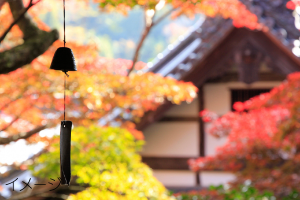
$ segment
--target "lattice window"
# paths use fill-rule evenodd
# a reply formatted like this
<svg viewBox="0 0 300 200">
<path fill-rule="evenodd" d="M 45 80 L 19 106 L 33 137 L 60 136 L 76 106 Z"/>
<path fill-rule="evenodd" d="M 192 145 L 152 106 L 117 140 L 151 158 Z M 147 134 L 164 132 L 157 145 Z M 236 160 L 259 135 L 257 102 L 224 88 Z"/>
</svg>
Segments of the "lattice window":
<svg viewBox="0 0 300 200">
<path fill-rule="evenodd" d="M 269 92 L 271 89 L 231 89 L 231 109 L 233 112 L 233 104 L 238 101 L 243 102 L 250 99 L 251 98 L 255 96 L 259 95 L 263 93 Z"/>
</svg>

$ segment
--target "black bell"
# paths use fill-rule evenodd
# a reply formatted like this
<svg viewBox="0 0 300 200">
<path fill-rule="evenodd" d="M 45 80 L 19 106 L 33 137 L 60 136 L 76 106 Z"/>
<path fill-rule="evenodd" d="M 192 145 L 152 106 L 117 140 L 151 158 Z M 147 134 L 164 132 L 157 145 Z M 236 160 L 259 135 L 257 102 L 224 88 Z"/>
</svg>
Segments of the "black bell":
<svg viewBox="0 0 300 200">
<path fill-rule="evenodd" d="M 56 70 L 60 70 L 64 72 L 73 71 L 77 71 L 75 60 L 73 53 L 71 49 L 66 47 L 59 47 L 56 51 L 53 58 L 50 68 L 51 69 Z"/>
</svg>

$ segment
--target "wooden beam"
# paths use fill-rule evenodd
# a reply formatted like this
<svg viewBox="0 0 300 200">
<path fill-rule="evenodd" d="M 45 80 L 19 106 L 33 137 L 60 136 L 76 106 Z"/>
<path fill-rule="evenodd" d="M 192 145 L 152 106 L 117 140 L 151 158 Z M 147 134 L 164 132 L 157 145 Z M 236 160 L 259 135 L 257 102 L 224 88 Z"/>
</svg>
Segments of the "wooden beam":
<svg viewBox="0 0 300 200">
<path fill-rule="evenodd" d="M 199 155 L 200 157 L 204 157 L 205 155 L 205 138 L 204 123 L 201 117 L 199 115 L 198 119 L 199 127 Z M 199 105 L 199 112 L 205 109 L 204 106 L 204 97 L 203 86 L 200 86 L 199 89 L 198 93 Z"/>
<path fill-rule="evenodd" d="M 162 117 L 158 122 L 198 122 L 198 117 L 193 117 L 177 116 L 164 116 L 166 117 Z"/>
<path fill-rule="evenodd" d="M 150 168 L 158 170 L 189 170 L 188 162 L 187 161 L 192 157 L 149 157 L 143 156 L 142 158 L 142 162 L 143 162 L 149 166 Z"/>
<path fill-rule="evenodd" d="M 201 118 L 199 114 L 198 117 L 198 121 L 199 131 L 198 135 L 199 139 L 198 138 L 199 144 L 199 155 L 200 157 L 204 157 L 205 155 L 205 138 L 204 123 L 202 119 L 202 116 Z M 198 89 L 198 109 L 199 113 L 203 110 L 205 109 L 204 104 L 204 96 L 203 85 L 201 85 Z M 200 174 L 196 172 L 195 174 L 196 178 L 196 184 L 199 186 L 201 186 L 201 181 L 199 175 Z"/>
<path fill-rule="evenodd" d="M 148 125 L 153 123 L 153 122 L 157 121 L 162 118 L 164 113 L 170 108 L 174 105 L 171 102 L 167 101 L 166 102 L 157 108 L 157 110 L 148 112 L 144 115 L 140 122 L 136 124 L 137 131 L 138 130 L 142 130 L 148 126 Z"/>
<path fill-rule="evenodd" d="M 238 82 L 239 80 L 238 74 L 236 73 L 227 73 L 229 74 L 225 74 L 220 77 L 213 78 L 208 80 L 207 83 L 216 83 L 233 82 Z M 263 73 L 259 73 L 259 81 L 282 81 L 286 79 L 286 76 L 281 74 L 269 72 L 265 72 Z"/>
<path fill-rule="evenodd" d="M 196 178 L 195 176 L 196 180 L 196 184 L 197 186 L 201 186 L 200 173 L 196 172 L 195 173 Z"/>
<path fill-rule="evenodd" d="M 146 164 L 151 168 L 155 170 L 190 170 L 188 163 L 188 160 L 191 159 L 196 159 L 196 157 L 191 157 L 193 156 L 187 157 L 158 157 L 142 156 L 142 162 Z M 224 171 L 222 170 L 207 170 L 210 171 Z"/>
</svg>

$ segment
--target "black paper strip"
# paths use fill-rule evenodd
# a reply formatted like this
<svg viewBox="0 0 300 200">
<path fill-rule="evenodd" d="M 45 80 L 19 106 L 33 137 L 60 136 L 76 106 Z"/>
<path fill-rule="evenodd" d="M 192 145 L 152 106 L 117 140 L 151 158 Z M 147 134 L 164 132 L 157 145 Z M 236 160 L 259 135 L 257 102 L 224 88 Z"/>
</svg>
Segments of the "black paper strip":
<svg viewBox="0 0 300 200">
<path fill-rule="evenodd" d="M 60 141 L 60 168 L 61 184 L 65 185 L 69 185 L 71 177 L 71 171 L 70 156 L 71 138 L 71 134 L 72 122 L 70 121 L 61 121 Z"/>
</svg>

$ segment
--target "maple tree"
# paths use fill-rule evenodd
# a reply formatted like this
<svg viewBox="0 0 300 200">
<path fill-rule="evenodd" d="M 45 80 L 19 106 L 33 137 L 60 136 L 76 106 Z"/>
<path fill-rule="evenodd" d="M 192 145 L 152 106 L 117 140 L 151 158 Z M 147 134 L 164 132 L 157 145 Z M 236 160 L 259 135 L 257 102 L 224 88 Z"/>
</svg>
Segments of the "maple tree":
<svg viewBox="0 0 300 200">
<path fill-rule="evenodd" d="M 125 126 L 129 128 L 134 126 L 129 120 L 125 120 L 121 115 L 130 115 L 130 118 L 135 121 L 142 116 L 144 112 L 155 108 L 167 98 L 177 104 L 184 100 L 191 101 L 195 95 L 195 88 L 192 84 L 188 83 L 179 82 L 171 78 L 164 78 L 159 75 L 148 73 L 136 73 L 130 78 L 125 76 L 127 71 L 132 66 L 132 61 L 128 61 L 123 59 L 109 59 L 98 57 L 96 47 L 90 45 L 85 46 L 69 42 L 66 45 L 73 50 L 80 72 L 72 73 L 67 84 L 67 96 L 66 101 L 69 110 L 76 110 L 78 113 L 71 112 L 67 112 L 67 118 L 73 120 L 75 124 L 87 125 L 98 120 L 116 107 L 123 109 L 116 121 L 120 121 Z M 48 121 L 53 124 L 57 124 L 59 118 L 61 119 L 63 107 L 63 74 L 59 72 L 48 69 L 54 53 L 57 48 L 64 45 L 61 41 L 56 41 L 43 55 L 37 58 L 28 66 L 23 69 L 16 70 L 6 75 L 0 75 L 3 82 L 0 89 L 1 95 L 1 107 L 2 113 L 10 117 L 11 120 L 2 120 L 1 129 L 14 137 L 2 139 L 0 144 L 6 144 L 20 138 L 20 134 L 16 136 L 20 131 L 30 131 L 29 129 L 35 125 L 41 125 Z M 17 31 L 16 35 L 11 35 L 4 44 L 18 43 L 18 38 L 23 36 L 17 28 L 11 32 Z M 29 123 L 27 128 L 18 128 L 17 122 L 21 123 L 22 119 Z M 1 8 L 7 12 L 0 17 L 11 17 L 7 11 L 9 6 L 6 4 Z M 30 9 L 34 17 L 38 13 L 39 7 Z M 36 18 L 39 27 L 46 29 L 48 27 Z M 46 114 L 55 113 L 55 119 L 49 120 Z M 141 63 L 137 63 L 137 69 L 145 68 L 145 64 Z"/>
<path fill-rule="evenodd" d="M 299 191 L 299 187 L 300 179 L 298 173 L 300 168 L 300 164 L 299 160 L 300 156 L 300 136 L 299 132 L 300 122 L 300 117 L 299 113 L 300 105 L 299 97 L 300 79 L 300 73 L 295 73 L 288 75 L 287 80 L 277 87 L 273 88 L 269 93 L 262 94 L 243 103 L 241 102 L 235 105 L 240 111 L 230 112 L 219 118 L 214 114 L 208 111 L 204 111 L 201 113 L 206 121 L 210 121 L 211 125 L 209 132 L 217 137 L 228 136 L 226 144 L 217 149 L 216 155 L 188 161 L 193 171 L 217 169 L 235 172 L 237 179 L 231 184 L 236 185 L 243 184 L 246 180 L 250 180 L 253 186 L 261 191 L 270 190 L 278 197 L 283 197 L 288 195 L 293 191 Z"/>
</svg>

